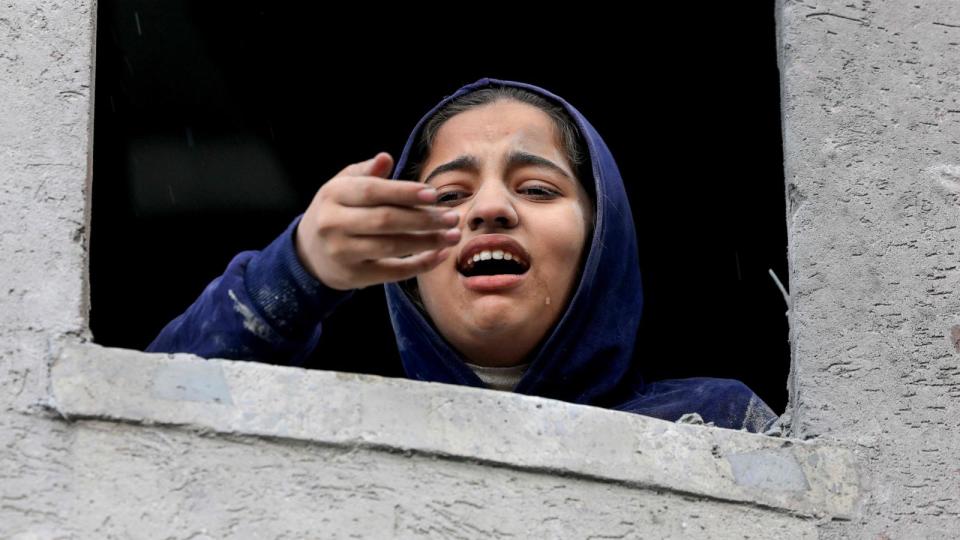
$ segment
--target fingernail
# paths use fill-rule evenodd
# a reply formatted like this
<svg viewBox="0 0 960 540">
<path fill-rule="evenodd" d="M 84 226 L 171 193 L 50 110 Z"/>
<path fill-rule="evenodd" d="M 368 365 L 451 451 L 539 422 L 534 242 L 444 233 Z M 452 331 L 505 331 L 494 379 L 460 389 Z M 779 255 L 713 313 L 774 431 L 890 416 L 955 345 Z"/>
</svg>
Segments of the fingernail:
<svg viewBox="0 0 960 540">
<path fill-rule="evenodd" d="M 448 225 L 456 225 L 459 220 L 459 214 L 455 211 L 450 211 L 443 214 L 442 217 L 443 222 Z"/>
<path fill-rule="evenodd" d="M 437 191 L 433 188 L 426 188 L 419 191 L 417 195 L 419 199 L 425 202 L 434 202 L 437 196 Z"/>
<path fill-rule="evenodd" d="M 453 229 L 449 229 L 444 232 L 444 236 L 447 240 L 454 241 L 458 241 L 461 233 L 459 228 L 455 228 Z"/>
</svg>

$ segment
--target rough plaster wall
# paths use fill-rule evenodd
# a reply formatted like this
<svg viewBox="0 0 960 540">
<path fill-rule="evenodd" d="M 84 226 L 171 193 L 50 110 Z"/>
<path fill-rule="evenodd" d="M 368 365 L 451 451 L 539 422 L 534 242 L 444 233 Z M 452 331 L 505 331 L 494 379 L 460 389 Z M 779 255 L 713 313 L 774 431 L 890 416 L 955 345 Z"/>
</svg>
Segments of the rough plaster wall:
<svg viewBox="0 0 960 540">
<path fill-rule="evenodd" d="M 814 522 L 753 508 L 596 482 L 419 456 L 232 437 L 212 436 L 181 430 L 92 421 L 73 426 L 9 415 L 0 419 L 0 446 L 22 457 L 18 467 L 7 468 L 0 457 L 4 493 L 0 508 L 22 510 L 17 522 L 0 521 L 3 538 L 156 538 L 161 531 L 166 538 L 356 538 L 621 538 L 694 536 L 698 538 L 816 538 Z M 30 432 L 49 430 L 51 443 L 38 448 Z M 55 497 L 37 491 L 51 489 Z"/>
<path fill-rule="evenodd" d="M 86 270 L 91 152 L 92 71 L 95 2 L 27 0 L 0 4 L 0 251 L 0 471 L 0 537 L 23 538 L 156 536 L 157 530 L 198 537 L 219 537 L 230 532 L 273 535 L 323 529 L 346 535 L 349 530 L 395 530 L 402 536 L 481 536 L 502 531 L 528 537 L 532 526 L 549 536 L 626 535 L 655 526 L 653 536 L 680 536 L 708 523 L 726 523 L 715 536 L 744 535 L 810 537 L 814 523 L 762 508 L 624 487 L 616 484 L 389 453 L 198 433 L 180 429 L 90 421 L 71 423 L 53 417 L 50 396 L 49 365 L 63 342 L 88 339 Z"/>
<path fill-rule="evenodd" d="M 87 336 L 86 248 L 88 179 L 91 155 L 92 62 L 95 6 L 89 1 L 37 1 L 0 3 L 0 195 L 0 314 L 0 414 L 33 408 L 47 396 L 47 361 L 52 341 L 66 335 Z"/>
<path fill-rule="evenodd" d="M 48 368 L 58 340 L 87 337 L 86 247 L 89 218 L 87 214 L 91 157 L 92 66 L 95 5 L 89 0 L 66 1 L 29 0 L 0 2 L 0 537 L 11 538 L 10 527 L 32 524 L 55 527 L 66 523 L 63 491 L 74 474 L 68 462 L 55 459 L 68 449 L 69 439 L 43 419 L 49 394 Z M 54 538 L 41 532 L 28 538 Z"/>
<path fill-rule="evenodd" d="M 952 537 L 960 527 L 960 312 L 960 38 L 960 4 L 954 0 L 870 2 L 778 0 L 778 11 L 788 209 L 794 367 L 791 379 L 794 437 L 830 437 L 852 448 L 866 467 L 873 488 L 859 521 L 825 527 L 827 535 L 877 538 Z"/>
<path fill-rule="evenodd" d="M 181 427 L 230 435 L 240 434 L 334 446 L 360 446 L 483 462 L 487 464 L 618 484 L 640 490 L 659 490 L 813 516 L 853 516 L 860 498 L 858 470 L 849 451 L 810 442 L 761 436 L 740 431 L 676 424 L 643 416 L 510 393 L 460 386 L 220 360 L 204 360 L 188 354 L 149 354 L 87 345 L 65 348 L 52 369 L 53 401 L 63 418 L 113 421 Z"/>
</svg>

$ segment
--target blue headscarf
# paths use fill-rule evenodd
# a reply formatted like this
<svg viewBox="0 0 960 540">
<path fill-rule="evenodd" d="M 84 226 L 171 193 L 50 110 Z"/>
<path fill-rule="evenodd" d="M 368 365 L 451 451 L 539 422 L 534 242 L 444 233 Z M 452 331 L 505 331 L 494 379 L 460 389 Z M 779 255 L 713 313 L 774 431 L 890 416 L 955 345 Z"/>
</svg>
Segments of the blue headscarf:
<svg viewBox="0 0 960 540">
<path fill-rule="evenodd" d="M 617 409 L 674 421 L 687 413 L 695 413 L 718 426 L 759 432 L 771 426 L 777 415 L 744 384 L 730 379 L 696 378 L 645 383 L 638 373 L 640 359 L 635 357 L 635 343 L 643 306 L 643 290 L 638 258 L 636 231 L 623 180 L 610 150 L 594 127 L 578 110 L 558 96 L 542 88 L 522 82 L 482 78 L 445 97 L 419 121 L 411 133 L 390 178 L 397 179 L 405 168 L 422 130 L 430 118 L 451 101 L 476 90 L 493 87 L 515 87 L 530 91 L 562 106 L 577 125 L 588 152 L 592 177 L 581 181 L 592 182 L 596 207 L 593 235 L 579 281 L 563 315 L 528 358 L 531 362 L 514 392 L 577 403 Z M 385 289 L 391 319 L 405 371 L 410 379 L 483 387 L 484 383 L 445 339 L 399 283 L 387 283 Z"/>
</svg>

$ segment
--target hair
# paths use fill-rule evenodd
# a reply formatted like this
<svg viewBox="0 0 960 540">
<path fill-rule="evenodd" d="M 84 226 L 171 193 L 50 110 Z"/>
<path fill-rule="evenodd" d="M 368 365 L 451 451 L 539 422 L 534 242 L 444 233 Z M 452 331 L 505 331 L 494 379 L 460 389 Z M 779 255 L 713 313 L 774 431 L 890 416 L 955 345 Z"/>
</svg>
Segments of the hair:
<svg viewBox="0 0 960 540">
<path fill-rule="evenodd" d="M 440 129 L 445 122 L 456 115 L 478 107 L 500 101 L 511 100 L 537 107 L 549 116 L 554 123 L 560 144 L 565 150 L 565 155 L 578 180 L 582 183 L 592 198 L 594 189 L 592 175 L 586 155 L 585 145 L 575 122 L 569 115 L 563 106 L 525 89 L 507 86 L 501 86 L 477 90 L 463 95 L 451 101 L 429 119 L 420 133 L 414 149 L 414 157 L 408 160 L 409 166 L 405 178 L 419 179 Z"/>
<path fill-rule="evenodd" d="M 429 118 L 420 132 L 400 178 L 418 180 L 429 157 L 439 131 L 443 124 L 456 115 L 481 106 L 502 101 L 514 101 L 535 106 L 548 115 L 554 123 L 556 134 L 569 165 L 594 205 L 596 200 L 593 175 L 584 140 L 576 123 L 562 105 L 525 89 L 511 86 L 497 86 L 476 90 L 453 99 Z M 418 307 L 426 314 L 426 309 L 419 294 L 416 278 L 412 278 L 399 283 Z M 587 225 L 592 233 L 594 226 L 596 213 L 595 209 L 591 213 L 593 220 Z"/>
</svg>

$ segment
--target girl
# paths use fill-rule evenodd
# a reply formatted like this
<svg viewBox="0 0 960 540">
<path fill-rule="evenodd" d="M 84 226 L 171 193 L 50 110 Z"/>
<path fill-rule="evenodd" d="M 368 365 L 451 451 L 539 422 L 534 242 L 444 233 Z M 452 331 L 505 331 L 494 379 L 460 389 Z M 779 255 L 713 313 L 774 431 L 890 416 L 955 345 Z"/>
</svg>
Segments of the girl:
<svg viewBox="0 0 960 540">
<path fill-rule="evenodd" d="M 719 427 L 763 432 L 777 419 L 772 410 L 741 382 L 725 379 L 695 378 L 644 383 L 633 354 L 643 301 L 635 231 L 623 182 L 611 152 L 590 123 L 570 103 L 544 89 L 520 82 L 483 78 L 444 98 L 416 124 L 396 165 L 387 152 L 350 166 L 322 186 L 305 213 L 265 250 L 240 253 L 189 309 L 163 330 L 147 351 L 188 352 L 207 357 L 281 361 L 296 365 L 313 353 L 325 318 L 358 288 L 384 283 L 391 319 L 405 373 L 412 379 L 491 388 L 632 412 L 673 421 L 690 412 Z"/>
</svg>

